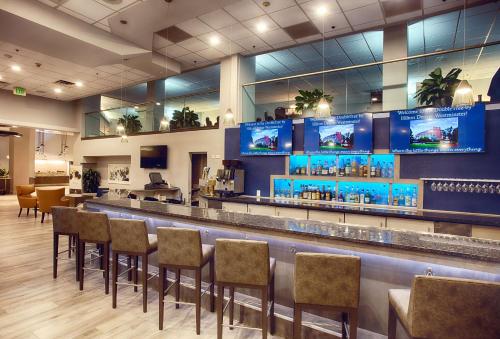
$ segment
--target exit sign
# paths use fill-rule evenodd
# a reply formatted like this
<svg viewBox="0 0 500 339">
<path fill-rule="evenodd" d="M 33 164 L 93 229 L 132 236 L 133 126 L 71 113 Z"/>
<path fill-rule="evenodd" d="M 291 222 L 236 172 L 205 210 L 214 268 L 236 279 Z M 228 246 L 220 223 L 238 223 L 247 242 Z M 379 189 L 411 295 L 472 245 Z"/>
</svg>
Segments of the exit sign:
<svg viewBox="0 0 500 339">
<path fill-rule="evenodd" d="M 13 92 L 14 95 L 25 96 L 26 96 L 26 89 L 22 87 L 14 87 Z"/>
</svg>

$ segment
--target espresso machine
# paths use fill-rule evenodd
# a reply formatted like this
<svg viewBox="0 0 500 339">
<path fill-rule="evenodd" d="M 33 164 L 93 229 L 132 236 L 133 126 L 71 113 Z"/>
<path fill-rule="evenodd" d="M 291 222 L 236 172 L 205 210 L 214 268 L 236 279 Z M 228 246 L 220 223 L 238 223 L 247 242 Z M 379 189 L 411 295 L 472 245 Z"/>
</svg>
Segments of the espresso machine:
<svg viewBox="0 0 500 339">
<path fill-rule="evenodd" d="M 237 160 L 223 160 L 223 164 L 224 168 L 217 170 L 215 189 L 216 193 L 221 196 L 234 196 L 239 195 L 244 193 L 244 171 L 243 166 L 241 161 Z"/>
</svg>

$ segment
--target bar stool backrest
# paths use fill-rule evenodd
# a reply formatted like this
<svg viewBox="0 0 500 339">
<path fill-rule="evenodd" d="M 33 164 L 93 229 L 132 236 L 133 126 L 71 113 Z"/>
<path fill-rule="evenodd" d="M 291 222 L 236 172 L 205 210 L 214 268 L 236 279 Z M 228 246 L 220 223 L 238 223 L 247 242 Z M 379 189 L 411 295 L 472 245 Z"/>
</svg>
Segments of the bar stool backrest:
<svg viewBox="0 0 500 339">
<path fill-rule="evenodd" d="M 52 208 L 53 224 L 53 231 L 64 234 L 74 234 L 78 233 L 77 220 L 77 213 L 78 209 L 73 207 L 67 207 L 59 206 Z"/>
<path fill-rule="evenodd" d="M 90 241 L 109 242 L 111 239 L 109 219 L 106 213 L 97 212 L 81 211 L 77 211 L 78 224 L 79 238 L 84 241 Z"/>
<path fill-rule="evenodd" d="M 342 255 L 319 253 L 298 253 L 295 257 L 295 271 L 294 294 L 296 303 L 319 305 L 348 308 L 358 308 L 360 292 L 360 265 L 361 261 L 359 257 Z"/>
<path fill-rule="evenodd" d="M 198 230 L 168 227 L 157 227 L 158 243 L 158 263 L 166 265 L 196 266 L 197 267 L 202 264 L 202 247 L 200 231 Z"/>
<path fill-rule="evenodd" d="M 265 286 L 269 283 L 270 277 L 270 266 L 269 247 L 267 242 L 259 241 L 228 239 L 216 239 L 215 262 L 216 280 L 220 282 Z"/>
<path fill-rule="evenodd" d="M 428 276 L 416 276 L 413 281 L 411 290 L 408 314 L 409 330 L 413 337 L 432 338 L 499 338 L 500 332 L 500 283 L 455 278 Z"/>
<path fill-rule="evenodd" d="M 142 220 L 110 218 L 110 229 L 113 251 L 118 251 L 138 253 L 146 253 L 149 245 L 147 228 L 146 223 Z"/>
</svg>

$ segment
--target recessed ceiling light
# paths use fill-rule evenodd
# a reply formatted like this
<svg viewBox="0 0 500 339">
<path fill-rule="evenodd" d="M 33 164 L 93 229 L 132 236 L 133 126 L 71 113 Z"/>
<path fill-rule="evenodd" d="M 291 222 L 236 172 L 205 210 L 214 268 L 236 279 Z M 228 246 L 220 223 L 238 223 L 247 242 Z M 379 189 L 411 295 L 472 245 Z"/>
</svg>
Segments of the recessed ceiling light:
<svg viewBox="0 0 500 339">
<path fill-rule="evenodd" d="M 16 72 L 21 71 L 21 67 L 18 65 L 12 65 L 11 68 L 11 70 L 16 71 Z"/>
<path fill-rule="evenodd" d="M 218 45 L 220 42 L 220 38 L 217 36 L 212 36 L 209 41 L 212 46 Z"/>
<path fill-rule="evenodd" d="M 162 104 L 160 102 L 156 102 L 156 105 L 159 106 Z"/>
<path fill-rule="evenodd" d="M 328 10 L 326 6 L 322 5 L 320 6 L 316 9 L 316 14 L 319 16 L 323 16 L 327 14 L 328 12 Z"/>
<path fill-rule="evenodd" d="M 259 22 L 256 26 L 257 31 L 260 33 L 262 33 L 268 30 L 268 28 L 267 23 L 263 22 Z"/>
<path fill-rule="evenodd" d="M 139 106 L 134 106 L 134 109 L 137 109 L 135 110 L 139 109 Z"/>
<path fill-rule="evenodd" d="M 62 93 L 62 89 L 60 88 L 54 88 L 54 92 L 57 93 Z"/>
<path fill-rule="evenodd" d="M 80 81 L 76 81 L 75 83 L 76 87 L 82 87 L 83 85 L 84 84 Z"/>
</svg>

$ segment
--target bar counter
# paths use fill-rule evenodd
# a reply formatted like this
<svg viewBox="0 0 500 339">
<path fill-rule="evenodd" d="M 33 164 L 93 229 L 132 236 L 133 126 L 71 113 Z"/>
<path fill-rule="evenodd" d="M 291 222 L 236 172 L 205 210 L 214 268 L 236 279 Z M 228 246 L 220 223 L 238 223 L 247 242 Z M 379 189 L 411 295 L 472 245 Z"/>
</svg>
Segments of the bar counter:
<svg viewBox="0 0 500 339">
<path fill-rule="evenodd" d="M 202 243 L 215 244 L 215 239 L 222 238 L 261 240 L 269 242 L 271 256 L 276 258 L 276 313 L 279 318 L 291 321 L 293 300 L 292 296 L 295 252 L 316 252 L 355 255 L 361 257 L 361 296 L 359 320 L 360 331 L 366 331 L 371 335 L 387 333 L 387 291 L 391 288 L 410 288 L 413 277 L 417 274 L 427 274 L 495 281 L 500 281 L 500 242 L 467 237 L 405 231 L 385 230 L 378 227 L 368 227 L 289 218 L 253 215 L 242 213 L 229 212 L 219 209 L 191 207 L 165 203 L 126 199 L 114 200 L 100 199 L 86 200 L 85 205 L 88 210 L 106 212 L 111 218 L 129 218 L 145 220 L 150 233 L 156 233 L 156 227 L 181 227 L 201 230 Z M 237 291 L 236 302 L 252 309 L 257 299 L 247 291 Z M 154 253 L 150 259 L 150 265 L 156 265 L 156 258 Z"/>
</svg>

